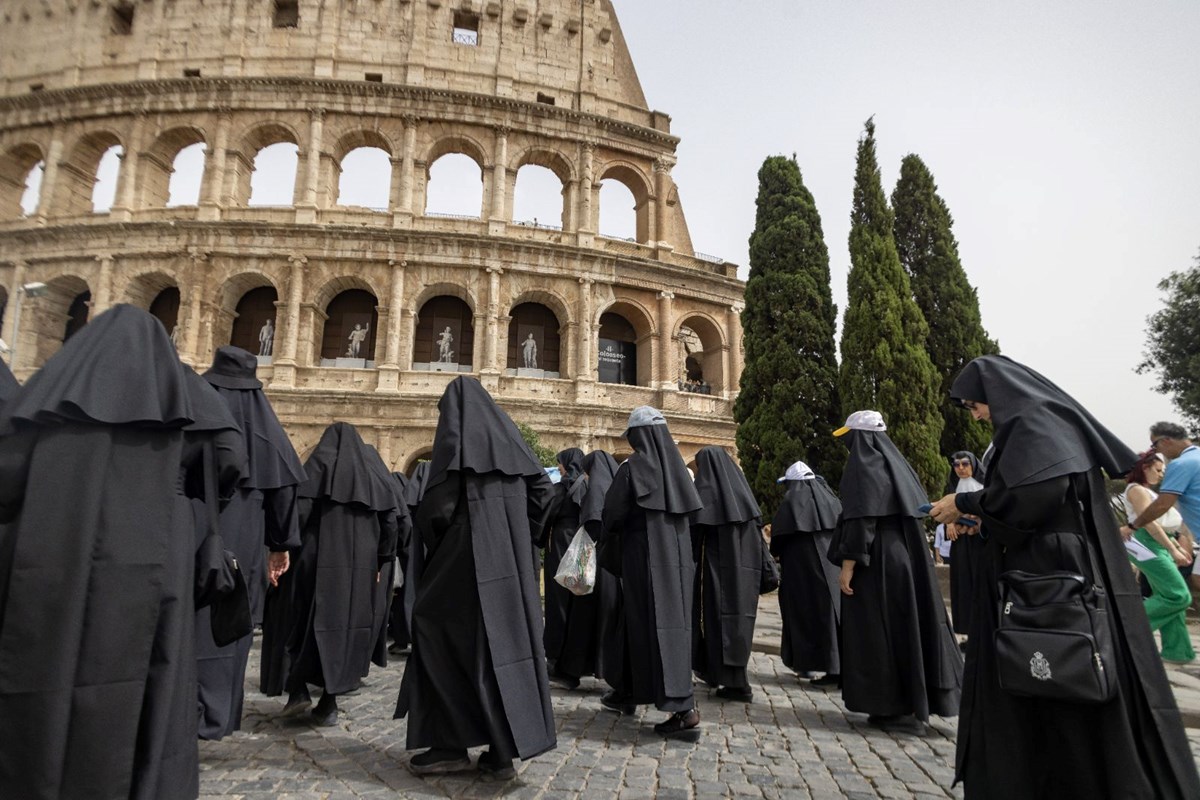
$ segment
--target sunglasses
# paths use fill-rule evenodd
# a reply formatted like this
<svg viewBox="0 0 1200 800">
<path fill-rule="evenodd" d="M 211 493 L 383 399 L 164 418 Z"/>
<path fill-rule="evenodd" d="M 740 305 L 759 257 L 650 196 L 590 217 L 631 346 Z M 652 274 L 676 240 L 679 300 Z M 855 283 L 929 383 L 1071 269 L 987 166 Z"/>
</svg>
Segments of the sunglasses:
<svg viewBox="0 0 1200 800">
<path fill-rule="evenodd" d="M 1150 446 L 1150 450 L 1156 450 L 1159 444 L 1170 437 L 1163 436 L 1153 440 Z"/>
</svg>

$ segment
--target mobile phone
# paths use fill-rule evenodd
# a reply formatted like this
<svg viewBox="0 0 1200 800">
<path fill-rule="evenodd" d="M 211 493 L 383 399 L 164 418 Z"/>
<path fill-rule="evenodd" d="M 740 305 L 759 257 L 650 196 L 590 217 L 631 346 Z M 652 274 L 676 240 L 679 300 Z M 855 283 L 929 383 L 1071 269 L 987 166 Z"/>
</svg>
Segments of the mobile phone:
<svg viewBox="0 0 1200 800">
<path fill-rule="evenodd" d="M 933 507 L 933 503 L 925 503 L 917 508 L 917 511 L 921 514 L 927 514 L 931 511 Z"/>
</svg>

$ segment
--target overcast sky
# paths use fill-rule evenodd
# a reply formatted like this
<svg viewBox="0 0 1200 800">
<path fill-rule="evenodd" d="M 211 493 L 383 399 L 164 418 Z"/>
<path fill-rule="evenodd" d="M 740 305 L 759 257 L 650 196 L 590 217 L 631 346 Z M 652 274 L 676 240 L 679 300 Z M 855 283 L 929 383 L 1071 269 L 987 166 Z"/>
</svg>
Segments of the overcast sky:
<svg viewBox="0 0 1200 800">
<path fill-rule="evenodd" d="M 1152 379 L 1132 372 L 1143 351 L 1145 319 L 1162 300 L 1155 284 L 1169 272 L 1188 268 L 1200 249 L 1200 2 L 1017 1 L 999 3 L 783 0 L 613 0 L 649 104 L 673 117 L 672 133 L 682 138 L 674 173 L 695 248 L 748 267 L 747 240 L 753 228 L 758 169 L 769 154 L 795 155 L 822 216 L 839 316 L 845 307 L 849 225 L 856 144 L 868 116 L 874 115 L 885 193 L 892 194 L 903 155 L 916 152 L 931 169 L 954 217 L 962 262 L 980 297 L 984 324 L 1006 354 L 1035 368 L 1076 396 L 1131 446 L 1145 450 L 1149 422 L 1177 416 L 1169 401 L 1152 390 Z"/>
</svg>

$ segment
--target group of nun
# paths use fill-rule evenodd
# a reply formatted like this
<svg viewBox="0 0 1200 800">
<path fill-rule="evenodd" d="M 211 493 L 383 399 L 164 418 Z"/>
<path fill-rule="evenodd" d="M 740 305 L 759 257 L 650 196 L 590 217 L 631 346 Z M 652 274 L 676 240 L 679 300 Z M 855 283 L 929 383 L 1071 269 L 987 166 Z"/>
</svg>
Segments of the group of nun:
<svg viewBox="0 0 1200 800">
<path fill-rule="evenodd" d="M 618 466 L 610 454 L 566 449 L 557 456 L 563 480 L 554 485 L 513 422 L 475 379 L 456 377 L 442 396 L 432 456 L 410 477 L 395 475 L 349 423 L 333 422 L 302 465 L 261 389 L 254 355 L 222 347 L 203 377 L 181 363 L 161 323 L 142 310 L 118 304 L 76 333 L 21 387 L 0 362 L 0 720 L 0 797 L 192 798 L 199 794 L 197 738 L 219 739 L 240 728 L 246 667 L 255 623 L 263 628 L 260 690 L 287 697 L 281 716 L 306 714 L 315 726 L 338 722 L 337 697 L 354 691 L 389 652 L 408 652 L 394 715 L 406 724 L 411 769 L 421 775 L 476 768 L 494 778 L 511 777 L 514 759 L 529 759 L 557 746 L 549 683 L 575 688 L 586 675 L 608 684 L 601 706 L 623 714 L 649 704 L 670 715 L 654 729 L 666 738 L 699 738 L 694 676 L 728 701 L 753 698 L 747 668 L 763 568 L 762 514 L 739 468 L 722 448 L 701 449 L 691 476 L 659 410 L 635 408 L 624 435 L 634 453 Z M 928 498 L 876 412 L 856 412 L 839 431 L 850 452 L 838 496 L 801 461 L 787 468 L 785 496 L 772 521 L 770 548 L 781 564 L 782 659 L 790 668 L 841 688 L 845 707 L 888 731 L 914 730 L 932 715 L 960 717 L 956 776 L 970 797 L 1199 797 L 1200 787 L 1179 717 L 1104 497 L 1101 471 L 1120 474 L 1134 456 L 1059 387 L 1010 359 L 986 356 L 969 364 L 952 387 L 955 398 L 996 430 L 988 465 L 933 505 L 932 516 L 949 525 L 965 514 L 980 520 L 973 558 L 965 669 L 936 582 L 919 510 Z M 1082 570 L 1083 537 L 1098 555 L 1096 579 L 1112 598 L 1120 692 L 1106 704 L 1087 706 L 1010 696 L 998 684 L 993 647 L 997 577 L 1005 569 Z M 580 528 L 593 539 L 600 568 L 591 594 L 561 592 L 552 575 Z M 544 548 L 545 611 L 537 585 Z"/>
</svg>

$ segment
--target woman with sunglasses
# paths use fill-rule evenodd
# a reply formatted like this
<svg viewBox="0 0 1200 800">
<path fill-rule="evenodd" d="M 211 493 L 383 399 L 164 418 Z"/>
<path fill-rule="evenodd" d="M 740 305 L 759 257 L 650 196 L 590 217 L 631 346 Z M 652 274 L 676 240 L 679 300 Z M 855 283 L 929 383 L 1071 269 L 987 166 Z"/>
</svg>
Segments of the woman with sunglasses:
<svg viewBox="0 0 1200 800">
<path fill-rule="evenodd" d="M 983 490 L 946 495 L 934 505 L 930 515 L 946 523 L 965 513 L 980 515 L 987 532 L 968 643 L 957 742 L 956 779 L 964 782 L 966 798 L 1138 797 L 1200 798 L 1200 783 L 1172 691 L 1155 648 L 1105 490 L 1103 473 L 1123 475 L 1137 457 L 1073 398 L 1036 372 L 1003 356 L 984 356 L 969 363 L 952 384 L 951 395 L 977 419 L 990 419 L 994 429 L 993 452 Z M 1001 685 L 995 636 L 999 615 L 999 578 L 1008 570 L 1043 575 L 1063 571 L 1088 576 L 1107 590 L 1117 688 L 1115 696 L 1103 702 L 1085 703 L 1012 694 Z M 1046 673 L 1036 659 L 1030 662 L 1034 679 Z"/>
</svg>

